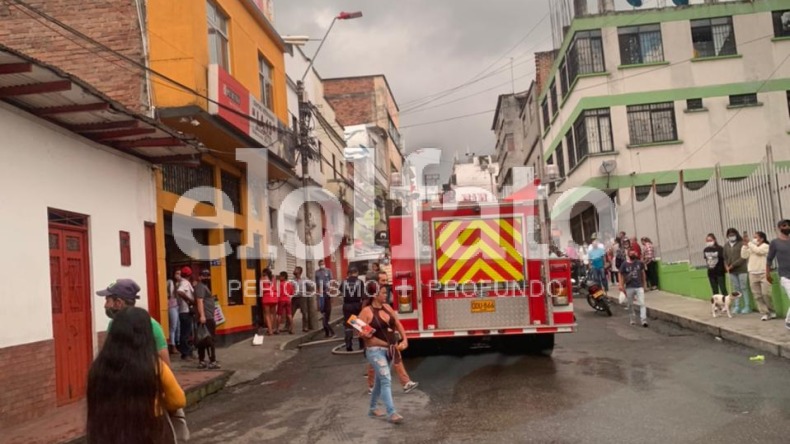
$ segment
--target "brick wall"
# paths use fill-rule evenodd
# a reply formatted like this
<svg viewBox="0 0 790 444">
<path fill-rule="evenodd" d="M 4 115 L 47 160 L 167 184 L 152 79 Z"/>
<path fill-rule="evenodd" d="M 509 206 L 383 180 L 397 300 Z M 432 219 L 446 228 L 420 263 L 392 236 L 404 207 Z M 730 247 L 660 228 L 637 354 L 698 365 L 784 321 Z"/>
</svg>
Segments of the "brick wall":
<svg viewBox="0 0 790 444">
<path fill-rule="evenodd" d="M 55 366 L 54 340 L 39 342 L 4 348 L 0 348 L 0 406 L 0 430 L 13 424 L 32 419 L 40 416 L 56 407 Z"/>
<path fill-rule="evenodd" d="M 71 33 L 35 15 L 19 6 L 0 3 L 0 43 L 53 65 L 86 81 L 110 97 L 136 111 L 147 112 L 147 97 L 142 69 L 120 60 L 117 55 L 102 50 Z M 144 62 L 142 43 L 135 0 L 96 0 L 77 2 L 70 0 L 28 0 L 26 3 L 117 51 L 139 62 Z"/>
<path fill-rule="evenodd" d="M 363 78 L 337 79 L 324 80 L 324 94 L 325 98 L 335 111 L 337 121 L 343 126 L 371 123 L 375 121 L 375 78 L 371 77 Z"/>
<path fill-rule="evenodd" d="M 536 92 L 538 96 L 542 94 L 543 91 L 551 71 L 552 66 L 555 60 L 556 55 L 556 51 L 548 51 L 544 52 L 535 52 L 536 76 Z"/>
</svg>

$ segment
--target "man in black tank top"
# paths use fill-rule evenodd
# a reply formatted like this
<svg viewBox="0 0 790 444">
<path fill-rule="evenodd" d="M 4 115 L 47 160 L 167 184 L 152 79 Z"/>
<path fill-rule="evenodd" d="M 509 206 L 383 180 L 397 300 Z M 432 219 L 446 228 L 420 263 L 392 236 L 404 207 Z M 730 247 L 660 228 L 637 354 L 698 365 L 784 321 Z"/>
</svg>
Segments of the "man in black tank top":
<svg viewBox="0 0 790 444">
<path fill-rule="evenodd" d="M 358 269 L 352 265 L 349 269 L 349 275 L 341 284 L 340 292 L 343 298 L 344 332 L 346 351 L 354 351 L 352 346 L 354 329 L 348 325 L 348 320 L 352 314 L 358 316 L 362 308 L 364 294 L 362 281 L 358 278 Z M 359 340 L 359 349 L 363 349 L 363 343 L 361 337 Z"/>
</svg>

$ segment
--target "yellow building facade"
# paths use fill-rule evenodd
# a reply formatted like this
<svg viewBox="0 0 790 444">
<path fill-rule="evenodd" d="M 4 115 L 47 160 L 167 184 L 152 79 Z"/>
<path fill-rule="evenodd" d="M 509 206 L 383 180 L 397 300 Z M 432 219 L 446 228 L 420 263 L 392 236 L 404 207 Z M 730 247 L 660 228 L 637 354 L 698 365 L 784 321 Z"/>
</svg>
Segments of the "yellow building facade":
<svg viewBox="0 0 790 444">
<path fill-rule="evenodd" d="M 147 32 L 150 68 L 170 79 L 153 74 L 150 78 L 157 117 L 173 128 L 195 137 L 206 147 L 200 158 L 173 159 L 177 163 L 164 166 L 157 173 L 157 229 L 160 317 L 167 324 L 167 279 L 172 277 L 174 270 L 188 264 L 197 273 L 205 268 L 211 271 L 211 290 L 217 297 L 225 319 L 216 331 L 220 339 L 253 330 L 257 312 L 255 285 L 267 261 L 269 238 L 268 207 L 264 201 L 266 183 L 258 183 L 248 192 L 248 164 L 237 160 L 237 148 L 267 148 L 269 162 L 266 170 L 269 180 L 282 180 L 292 176 L 295 160 L 291 135 L 286 129 L 288 118 L 284 54 L 285 45 L 264 13 L 260 0 L 201 0 L 179 1 L 154 0 L 147 3 Z M 197 243 L 213 245 L 211 258 L 197 258 L 197 251 L 185 251 L 179 244 L 179 233 L 173 227 L 173 220 L 194 222 L 198 217 L 211 219 L 193 234 Z M 184 193 L 197 186 L 215 188 L 187 198 Z M 223 243 L 229 246 L 228 255 L 217 253 Z"/>
</svg>

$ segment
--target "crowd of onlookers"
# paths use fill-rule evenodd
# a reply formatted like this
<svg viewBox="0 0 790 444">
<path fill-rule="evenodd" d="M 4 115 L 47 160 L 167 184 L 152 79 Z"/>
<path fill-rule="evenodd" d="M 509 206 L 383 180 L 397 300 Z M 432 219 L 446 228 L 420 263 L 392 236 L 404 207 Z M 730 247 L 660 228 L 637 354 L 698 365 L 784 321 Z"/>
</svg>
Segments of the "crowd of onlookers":
<svg viewBox="0 0 790 444">
<path fill-rule="evenodd" d="M 790 297 L 790 220 L 782 220 L 777 224 L 776 237 L 770 241 L 766 232 L 758 231 L 751 234 L 730 227 L 725 234 L 725 240 L 721 245 L 714 233 L 707 234 L 702 252 L 705 262 L 712 295 L 722 295 L 737 294 L 731 312 L 735 314 L 748 314 L 752 312 L 752 297 L 763 322 L 777 318 L 774 303 L 772 271 L 778 275 L 780 285 L 786 297 Z M 606 244 L 593 233 L 589 242 L 579 246 L 571 239 L 563 253 L 552 247 L 552 255 L 568 257 L 574 262 L 574 276 L 586 276 L 608 291 L 610 283 L 619 286 L 621 290 L 639 287 L 644 291 L 656 290 L 659 285 L 656 247 L 648 237 L 628 237 L 625 232 L 621 232 L 615 237 L 610 239 Z M 631 265 L 632 261 L 640 263 L 644 270 L 644 277 L 640 278 Z M 790 330 L 790 309 L 785 320 L 786 326 Z M 643 317 L 643 325 L 647 324 Z"/>
</svg>

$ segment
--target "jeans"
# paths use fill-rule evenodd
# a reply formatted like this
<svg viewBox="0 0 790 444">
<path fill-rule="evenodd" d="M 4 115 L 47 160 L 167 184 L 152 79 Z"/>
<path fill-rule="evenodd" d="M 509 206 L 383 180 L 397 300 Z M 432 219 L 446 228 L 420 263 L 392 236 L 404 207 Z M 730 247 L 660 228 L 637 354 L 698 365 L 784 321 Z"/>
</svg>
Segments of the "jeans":
<svg viewBox="0 0 790 444">
<path fill-rule="evenodd" d="M 716 294 L 727 295 L 728 293 L 726 287 L 726 280 L 724 275 L 713 275 L 709 274 L 708 276 L 712 291 L 712 294 Z"/>
<path fill-rule="evenodd" d="M 790 298 L 790 279 L 784 277 L 780 277 L 780 284 L 781 286 L 784 290 L 787 297 Z M 787 312 L 787 315 L 785 320 L 786 324 L 790 327 L 790 308 Z"/>
<path fill-rule="evenodd" d="M 639 314 L 641 323 L 647 321 L 646 307 L 644 301 L 644 289 L 641 287 L 638 288 L 626 288 L 627 310 L 629 313 L 629 318 L 631 322 L 634 322 L 635 310 L 633 307 L 635 297 L 640 307 Z"/>
<path fill-rule="evenodd" d="M 204 361 L 207 350 L 210 363 L 211 362 L 216 362 L 216 354 L 214 342 L 214 337 L 216 330 L 216 325 L 215 320 L 211 318 L 207 318 L 205 324 L 211 337 L 204 342 L 198 345 L 198 355 L 200 362 Z"/>
<path fill-rule="evenodd" d="M 353 347 L 353 342 L 354 328 L 348 325 L 348 320 L 352 314 L 358 316 L 361 310 L 361 303 L 351 303 L 353 304 L 344 303 L 343 310 L 344 322 L 343 320 L 345 345 L 347 351 L 352 351 Z M 362 339 L 360 337 L 359 342 L 359 348 L 360 350 L 364 348 Z"/>
<path fill-rule="evenodd" d="M 604 270 L 605 269 L 591 268 L 591 275 L 592 279 L 598 283 L 598 284 L 604 288 L 604 290 L 608 292 L 609 287 L 609 283 Z"/>
<path fill-rule="evenodd" d="M 174 346 L 180 343 L 180 328 L 178 307 L 171 307 L 168 309 L 169 327 L 169 344 Z"/>
<path fill-rule="evenodd" d="M 192 354 L 192 346 L 191 342 L 193 326 L 193 317 L 191 313 L 179 313 L 180 333 L 180 339 L 179 348 L 182 358 L 186 358 Z"/>
<path fill-rule="evenodd" d="M 742 296 L 739 298 L 735 299 L 733 311 L 735 313 L 747 314 L 751 312 L 751 305 L 749 295 L 749 290 L 748 277 L 747 273 L 730 273 L 730 278 L 732 290 L 734 292 L 740 292 Z"/>
<path fill-rule="evenodd" d="M 387 358 L 387 349 L 383 347 L 369 347 L 365 349 L 366 357 L 371 366 L 373 366 L 375 373 L 375 380 L 371 397 L 370 406 L 371 412 L 377 408 L 379 397 L 385 405 L 388 417 L 396 413 L 392 396 L 392 382 L 390 364 Z"/>
<path fill-rule="evenodd" d="M 759 311 L 761 314 L 766 315 L 774 313 L 772 294 L 772 286 L 767 282 L 765 273 L 751 273 L 749 277 L 750 287 Z"/>
</svg>

